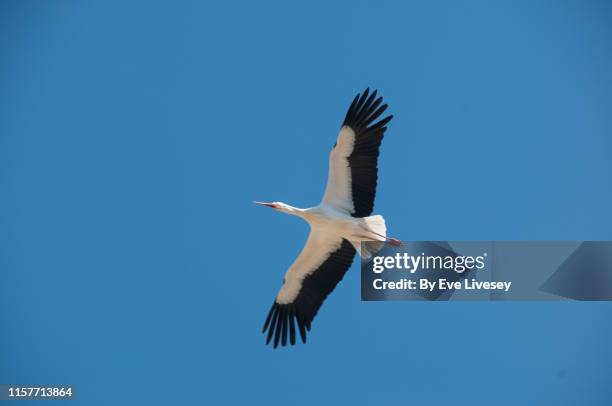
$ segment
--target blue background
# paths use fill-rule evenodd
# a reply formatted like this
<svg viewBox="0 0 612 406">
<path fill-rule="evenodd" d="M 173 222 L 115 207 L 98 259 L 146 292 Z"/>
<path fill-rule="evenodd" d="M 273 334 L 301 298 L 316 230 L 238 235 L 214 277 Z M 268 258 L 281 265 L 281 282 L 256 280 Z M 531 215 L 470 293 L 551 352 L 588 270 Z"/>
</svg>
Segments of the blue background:
<svg viewBox="0 0 612 406">
<path fill-rule="evenodd" d="M 171 2 L 3 1 L 0 10 L 0 331 L 2 383 L 73 383 L 82 404 L 331 405 L 346 404 L 609 405 L 612 400 L 611 306 L 607 303 L 360 303 L 357 262 L 316 318 L 308 345 L 277 351 L 265 346 L 260 328 L 284 273 L 305 242 L 308 227 L 299 220 L 252 204 L 251 200 L 281 200 L 304 208 L 318 203 L 326 182 L 328 153 L 351 98 L 368 85 L 380 89 L 395 116 L 383 144 L 376 212 L 384 214 L 392 235 L 407 240 L 612 239 L 612 34 L 612 3 L 604 1 L 332 2 Z"/>
</svg>

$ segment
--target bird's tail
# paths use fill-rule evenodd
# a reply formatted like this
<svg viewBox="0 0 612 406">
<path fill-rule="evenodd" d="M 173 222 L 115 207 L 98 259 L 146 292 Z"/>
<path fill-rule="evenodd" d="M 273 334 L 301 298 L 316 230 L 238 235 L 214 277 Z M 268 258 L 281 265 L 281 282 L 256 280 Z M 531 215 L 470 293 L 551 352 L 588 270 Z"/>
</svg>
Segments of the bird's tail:
<svg viewBox="0 0 612 406">
<path fill-rule="evenodd" d="M 374 216 L 364 217 L 363 220 L 365 223 L 366 227 L 371 234 L 373 240 L 378 241 L 386 241 L 386 226 L 385 221 L 382 215 L 372 215 Z"/>
<path fill-rule="evenodd" d="M 361 218 L 363 222 L 364 227 L 367 231 L 368 238 L 365 244 L 361 244 L 361 241 L 358 241 L 353 244 L 362 258 L 366 260 L 371 257 L 383 247 L 386 240 L 386 225 L 383 216 L 379 215 L 372 216 Z"/>
</svg>

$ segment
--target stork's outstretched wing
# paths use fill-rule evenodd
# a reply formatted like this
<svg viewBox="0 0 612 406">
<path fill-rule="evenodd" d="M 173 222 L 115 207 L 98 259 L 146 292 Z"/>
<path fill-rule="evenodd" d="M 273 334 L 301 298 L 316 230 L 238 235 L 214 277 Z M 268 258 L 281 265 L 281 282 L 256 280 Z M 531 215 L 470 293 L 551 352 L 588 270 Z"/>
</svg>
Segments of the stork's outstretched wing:
<svg viewBox="0 0 612 406">
<path fill-rule="evenodd" d="M 367 88 L 362 95 L 357 94 L 349 108 L 335 144 L 330 154 L 329 174 L 328 181 L 322 203 L 350 213 L 354 217 L 365 217 L 370 215 L 373 209 L 377 182 L 377 163 L 380 145 L 386 130 L 386 126 L 393 116 L 388 116 L 375 123 L 387 107 L 386 103 L 382 105 L 382 97 L 376 98 L 377 90 L 370 94 Z"/>
<path fill-rule="evenodd" d="M 293 346 L 296 341 L 296 325 L 303 342 L 306 343 L 306 331 L 310 330 L 311 323 L 325 299 L 334 289 L 351 265 L 356 251 L 348 241 L 313 227 L 302 251 L 285 275 L 284 282 L 269 312 L 263 327 L 263 332 L 267 332 L 267 345 L 274 337 L 274 345 L 275 349 L 281 343 L 284 347 L 289 342 Z"/>
</svg>

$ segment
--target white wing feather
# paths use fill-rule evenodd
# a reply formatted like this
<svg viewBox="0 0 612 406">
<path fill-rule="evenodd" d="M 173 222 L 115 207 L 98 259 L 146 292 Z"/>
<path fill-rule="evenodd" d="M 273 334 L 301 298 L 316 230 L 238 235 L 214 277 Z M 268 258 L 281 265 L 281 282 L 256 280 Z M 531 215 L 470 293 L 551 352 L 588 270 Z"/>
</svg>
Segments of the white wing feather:
<svg viewBox="0 0 612 406">
<path fill-rule="evenodd" d="M 330 153 L 328 181 L 324 195 L 321 204 L 331 206 L 347 213 L 352 213 L 354 210 L 351 187 L 351 174 L 348 159 L 353 150 L 355 141 L 355 133 L 349 126 L 343 126 L 339 132 L 336 144 Z"/>
<path fill-rule="evenodd" d="M 317 226 L 313 226 L 305 245 L 300 254 L 285 274 L 285 281 L 278 294 L 276 299 L 277 303 L 282 304 L 291 303 L 297 296 L 302 286 L 302 283 L 305 277 L 316 271 L 332 252 L 336 251 L 342 245 L 342 238 L 338 236 L 319 230 Z"/>
</svg>

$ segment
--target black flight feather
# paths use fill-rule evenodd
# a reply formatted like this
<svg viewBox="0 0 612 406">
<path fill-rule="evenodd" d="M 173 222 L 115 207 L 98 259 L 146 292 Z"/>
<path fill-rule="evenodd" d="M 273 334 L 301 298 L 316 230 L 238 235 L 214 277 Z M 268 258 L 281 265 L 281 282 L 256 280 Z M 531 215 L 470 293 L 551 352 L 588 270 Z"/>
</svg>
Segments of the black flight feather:
<svg viewBox="0 0 612 406">
<path fill-rule="evenodd" d="M 351 155 L 347 158 L 351 173 L 351 192 L 353 203 L 353 217 L 367 217 L 372 213 L 375 198 L 377 182 L 377 162 L 379 154 L 379 149 L 388 123 L 393 116 L 388 116 L 379 121 L 375 122 L 387 108 L 386 104 L 378 107 L 382 101 L 380 97 L 374 101 L 374 97 L 377 93 L 376 89 L 368 98 L 369 87 L 361 95 L 357 95 L 347 112 L 343 125 L 352 129 L 356 135 Z"/>
</svg>

